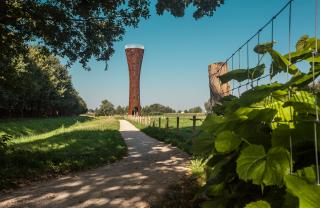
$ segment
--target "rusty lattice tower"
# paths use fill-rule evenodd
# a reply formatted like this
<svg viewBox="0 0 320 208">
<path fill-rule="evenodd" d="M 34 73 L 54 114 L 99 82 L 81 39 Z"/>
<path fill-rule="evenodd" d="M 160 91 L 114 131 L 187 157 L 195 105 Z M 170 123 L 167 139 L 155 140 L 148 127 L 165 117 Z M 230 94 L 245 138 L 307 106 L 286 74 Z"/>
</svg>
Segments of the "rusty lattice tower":
<svg viewBox="0 0 320 208">
<path fill-rule="evenodd" d="M 126 55 L 128 64 L 129 72 L 129 77 L 130 81 L 129 88 L 129 100 L 128 115 L 140 115 L 141 111 L 140 98 L 140 74 L 143 57 L 144 51 L 144 46 L 140 45 L 131 44 L 125 46 Z"/>
<path fill-rule="evenodd" d="M 222 84 L 220 83 L 219 76 L 228 72 L 228 67 L 226 63 L 222 62 L 217 62 L 219 63 L 210 64 L 208 67 L 209 80 L 210 94 L 210 102 L 211 106 L 213 106 L 217 103 L 219 103 L 219 100 L 224 96 L 226 96 L 230 94 L 229 89 L 230 91 L 230 87 L 228 83 Z"/>
</svg>

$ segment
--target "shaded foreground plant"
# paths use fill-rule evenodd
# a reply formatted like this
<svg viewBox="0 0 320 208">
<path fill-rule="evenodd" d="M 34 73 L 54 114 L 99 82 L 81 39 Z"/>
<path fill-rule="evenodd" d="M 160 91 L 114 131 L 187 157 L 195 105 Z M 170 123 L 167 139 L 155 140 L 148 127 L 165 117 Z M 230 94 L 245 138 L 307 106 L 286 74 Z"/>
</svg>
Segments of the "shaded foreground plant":
<svg viewBox="0 0 320 208">
<path fill-rule="evenodd" d="M 319 93 L 315 91 L 311 93 L 309 84 L 320 74 L 320 55 L 312 57 L 315 50 L 315 39 L 304 35 L 297 43 L 295 52 L 291 53 L 291 60 L 288 55 L 282 55 L 273 49 L 273 43 L 257 45 L 254 50 L 256 53 L 264 55 L 269 54 L 272 59 L 270 70 L 270 76 L 272 77 L 279 73 L 288 71 L 292 76 L 290 80 L 283 84 L 275 82 L 265 85 L 257 86 L 243 93 L 239 98 L 232 96 L 223 98 L 222 105 L 214 107 L 218 114 L 208 116 L 202 126 L 203 133 L 194 142 L 194 153 L 207 155 L 205 161 L 206 183 L 194 199 L 200 202 L 200 207 L 212 207 L 216 208 L 225 207 L 290 207 L 313 208 L 318 207 L 320 200 L 320 186 L 316 185 L 315 151 L 314 140 L 314 128 L 320 129 L 320 122 L 315 122 L 317 118 L 316 108 L 320 107 L 315 105 L 315 99 L 319 100 Z M 263 64 L 248 70 L 238 69 L 225 74 L 220 77 L 222 84 L 231 80 L 243 81 L 247 78 L 249 82 L 264 75 L 265 65 Z M 309 63 L 310 69 L 308 73 L 303 73 L 295 64 L 302 61 Z M 318 133 L 317 138 L 319 142 L 320 135 Z M 318 151 L 320 146 L 318 142 Z"/>
</svg>

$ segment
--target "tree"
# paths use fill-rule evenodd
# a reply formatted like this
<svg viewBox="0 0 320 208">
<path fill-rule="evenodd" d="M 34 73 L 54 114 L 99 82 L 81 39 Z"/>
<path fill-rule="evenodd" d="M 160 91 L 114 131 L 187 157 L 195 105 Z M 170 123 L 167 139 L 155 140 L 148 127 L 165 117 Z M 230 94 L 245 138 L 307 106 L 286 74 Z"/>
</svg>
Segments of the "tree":
<svg viewBox="0 0 320 208">
<path fill-rule="evenodd" d="M 91 57 L 95 57 L 97 60 L 108 61 L 114 52 L 113 43 L 122 39 L 127 27 L 137 27 L 141 18 L 146 19 L 149 17 L 149 10 L 150 0 L 97 0 L 93 1 L 85 0 L 70 1 L 62 0 L 1 0 L 0 5 L 0 65 L 8 65 L 13 57 L 23 54 L 27 54 L 28 49 L 28 45 L 36 43 L 46 47 L 51 52 L 62 57 L 68 58 L 70 64 L 78 61 L 87 69 L 91 69 L 86 65 Z M 180 17 L 184 15 L 184 11 L 188 6 L 192 5 L 197 8 L 193 16 L 197 19 L 206 16 L 212 16 L 214 10 L 224 2 L 223 0 L 159 0 L 156 6 L 158 15 L 162 15 L 166 10 L 176 17 Z"/>
<path fill-rule="evenodd" d="M 98 109 L 96 111 L 96 115 L 98 116 L 102 116 L 113 115 L 115 111 L 114 106 L 112 103 L 107 100 L 103 100 L 100 105 Z"/>
<path fill-rule="evenodd" d="M 65 115 L 79 114 L 87 111 L 86 105 L 82 98 L 78 94 L 72 85 L 71 78 L 66 68 L 60 64 L 59 59 L 48 52 L 45 48 L 39 47 L 29 47 L 26 56 L 20 55 L 11 59 L 9 64 L 1 67 L 0 74 L 0 116 L 18 116 L 22 117 L 27 116 L 42 116 Z"/>
<path fill-rule="evenodd" d="M 199 106 L 191 108 L 187 111 L 190 113 L 202 113 L 202 108 Z"/>
<path fill-rule="evenodd" d="M 143 107 L 142 109 L 142 113 L 147 115 L 154 114 L 152 115 L 159 114 L 169 113 L 173 113 L 176 111 L 168 106 L 166 106 L 159 104 L 155 103 L 157 104 L 151 104 L 153 105 Z"/>
<path fill-rule="evenodd" d="M 204 16 L 213 16 L 213 15 L 217 8 L 224 4 L 224 0 L 158 0 L 158 2 L 156 6 L 158 15 L 161 15 L 166 11 L 170 12 L 173 16 L 177 17 L 181 17 L 184 16 L 186 8 L 190 6 L 191 5 L 196 8 L 196 10 L 193 14 L 193 17 L 196 19 L 202 18 Z"/>
<path fill-rule="evenodd" d="M 125 107 L 121 107 L 120 105 L 116 107 L 118 108 L 115 109 L 115 114 L 122 115 L 126 113 Z"/>
</svg>

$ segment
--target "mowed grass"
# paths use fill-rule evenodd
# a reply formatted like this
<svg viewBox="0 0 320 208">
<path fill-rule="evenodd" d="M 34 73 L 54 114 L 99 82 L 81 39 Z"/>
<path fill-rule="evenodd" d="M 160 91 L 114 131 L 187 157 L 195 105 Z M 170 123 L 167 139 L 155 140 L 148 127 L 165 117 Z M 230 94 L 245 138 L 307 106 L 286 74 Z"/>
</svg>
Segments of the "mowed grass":
<svg viewBox="0 0 320 208">
<path fill-rule="evenodd" d="M 12 121 L 0 121 L 0 134 L 9 133 L 15 137 L 8 143 L 8 149 L 0 154 L 0 189 L 12 187 L 30 180 L 35 180 L 64 174 L 75 171 L 83 170 L 96 167 L 116 161 L 126 155 L 127 149 L 125 144 L 119 132 L 119 123 L 117 119 L 103 117 L 97 118 L 82 116 L 78 117 L 53 118 L 49 119 L 32 119 Z M 39 129 L 39 125 L 45 127 Z M 22 131 L 19 127 L 23 127 Z"/>
<path fill-rule="evenodd" d="M 4 133 L 11 135 L 15 137 L 19 137 L 26 136 L 35 135 L 52 131 L 53 130 L 58 129 L 62 127 L 66 128 L 73 125 L 77 123 L 82 123 L 93 119 L 93 117 L 85 116 L 73 116 L 69 117 L 65 117 L 47 118 L 37 118 L 15 119 L 7 119 L 1 120 L 0 118 L 0 135 Z"/>
</svg>

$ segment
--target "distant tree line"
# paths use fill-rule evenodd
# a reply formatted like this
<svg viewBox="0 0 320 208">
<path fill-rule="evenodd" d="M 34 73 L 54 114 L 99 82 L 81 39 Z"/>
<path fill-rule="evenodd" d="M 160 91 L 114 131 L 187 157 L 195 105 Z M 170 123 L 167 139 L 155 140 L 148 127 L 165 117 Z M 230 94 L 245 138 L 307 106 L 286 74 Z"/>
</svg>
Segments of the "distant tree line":
<svg viewBox="0 0 320 208">
<path fill-rule="evenodd" d="M 86 104 L 72 85 L 71 78 L 65 66 L 60 63 L 58 58 L 48 52 L 45 48 L 32 46 L 28 48 L 28 53 L 19 55 L 11 59 L 11 61 L 5 64 L 0 61 L 0 117 L 19 117 L 42 116 L 58 116 L 85 113 L 87 110 Z"/>
<path fill-rule="evenodd" d="M 166 113 L 175 113 L 175 110 L 168 106 L 166 106 L 159 104 L 155 103 L 157 104 L 153 104 L 148 106 L 144 106 L 142 109 L 142 114 L 145 115 L 160 115 Z"/>
<path fill-rule="evenodd" d="M 103 100 L 100 105 L 99 107 L 94 110 L 90 109 L 89 112 L 93 113 L 97 116 L 121 115 L 126 115 L 128 111 L 128 106 L 123 107 L 119 105 L 115 108 L 113 104 L 109 101 L 107 100 Z M 176 113 L 176 111 L 170 107 L 166 106 L 156 103 L 157 104 L 153 104 L 142 107 L 141 114 L 144 115 L 161 115 L 167 113 Z M 202 112 L 202 108 L 198 106 L 197 106 L 184 111 L 184 113 L 200 113 Z M 177 113 L 181 113 L 181 111 L 177 111 Z"/>
</svg>

